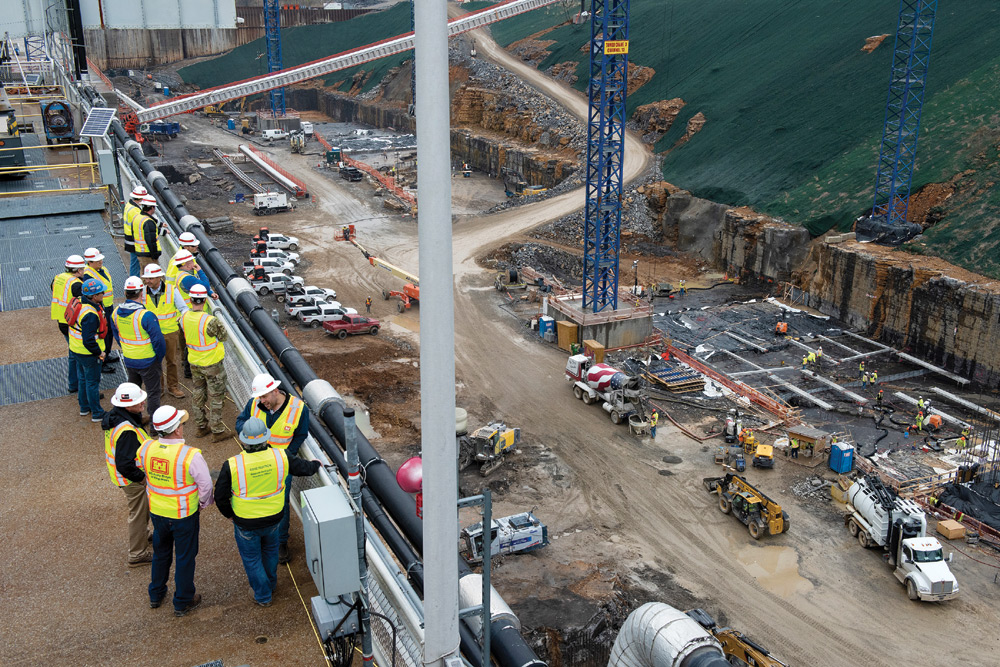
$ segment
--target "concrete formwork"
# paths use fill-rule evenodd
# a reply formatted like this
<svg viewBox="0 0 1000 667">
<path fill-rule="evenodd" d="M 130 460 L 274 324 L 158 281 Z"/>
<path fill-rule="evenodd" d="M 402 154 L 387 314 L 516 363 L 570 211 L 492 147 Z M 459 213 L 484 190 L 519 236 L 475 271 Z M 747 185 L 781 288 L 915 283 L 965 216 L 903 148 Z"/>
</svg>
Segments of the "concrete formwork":
<svg viewBox="0 0 1000 667">
<path fill-rule="evenodd" d="M 653 333 L 653 323 L 649 303 L 644 301 L 636 302 L 635 297 L 623 295 L 619 298 L 620 306 L 617 310 L 599 313 L 586 312 L 582 311 L 582 295 L 578 294 L 548 297 L 544 312 L 558 321 L 571 321 L 577 324 L 577 343 L 587 340 L 595 340 L 610 349 L 641 344 Z M 626 305 L 631 297 L 631 305 Z"/>
</svg>

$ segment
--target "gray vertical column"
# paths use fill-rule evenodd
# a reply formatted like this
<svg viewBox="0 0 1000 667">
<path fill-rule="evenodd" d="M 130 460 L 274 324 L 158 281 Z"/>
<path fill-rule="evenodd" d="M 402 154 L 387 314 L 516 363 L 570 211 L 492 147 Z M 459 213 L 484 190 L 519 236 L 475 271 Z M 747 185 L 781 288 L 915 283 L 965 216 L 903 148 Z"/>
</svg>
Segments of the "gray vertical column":
<svg viewBox="0 0 1000 667">
<path fill-rule="evenodd" d="M 417 0 L 415 8 L 416 115 L 418 158 L 420 317 L 421 414 L 424 506 L 425 620 L 424 664 L 444 665 L 447 658 L 457 655 L 459 646 L 458 611 L 458 575 L 454 556 L 458 539 L 457 453 L 455 436 L 454 327 L 451 214 L 448 54 L 446 0 Z"/>
</svg>

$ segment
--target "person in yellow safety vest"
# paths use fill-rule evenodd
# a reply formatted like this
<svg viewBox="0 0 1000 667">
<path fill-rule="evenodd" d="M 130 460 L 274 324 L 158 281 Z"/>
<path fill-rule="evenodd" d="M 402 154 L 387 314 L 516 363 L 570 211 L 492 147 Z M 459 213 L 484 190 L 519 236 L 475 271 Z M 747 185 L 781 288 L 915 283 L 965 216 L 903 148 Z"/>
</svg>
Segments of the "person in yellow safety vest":
<svg viewBox="0 0 1000 667">
<path fill-rule="evenodd" d="M 817 358 L 814 352 L 810 352 L 807 356 L 807 359 L 808 363 L 815 363 L 817 359 Z"/>
<path fill-rule="evenodd" d="M 113 408 L 105 414 L 102 424 L 107 468 L 112 482 L 122 490 L 126 499 L 128 510 L 127 528 L 128 538 L 128 549 L 127 566 L 136 567 L 152 563 L 152 553 L 148 544 L 148 526 L 150 521 L 146 491 L 145 474 L 137 467 L 137 457 L 140 446 L 150 438 L 142 425 L 142 412 L 146 405 L 147 394 L 135 384 L 128 382 L 119 385 L 111 399 Z"/>
<path fill-rule="evenodd" d="M 70 255 L 66 260 L 64 266 L 65 270 L 54 277 L 51 284 L 51 296 L 50 319 L 57 322 L 58 328 L 69 345 L 69 326 L 66 319 L 66 310 L 71 298 L 80 298 L 86 265 L 84 258 L 79 255 Z M 74 393 L 78 391 L 79 385 L 76 365 L 71 354 L 68 354 L 68 366 L 67 389 L 68 393 Z"/>
<path fill-rule="evenodd" d="M 650 432 L 651 438 L 655 438 L 658 421 L 659 418 L 658 411 L 654 410 L 651 417 L 650 422 Z"/>
<path fill-rule="evenodd" d="M 133 219 L 133 235 L 135 251 L 138 258 L 141 270 L 151 263 L 158 263 L 158 259 L 161 253 L 161 248 L 159 240 L 159 225 L 155 217 L 156 199 L 148 195 L 140 201 L 141 212 Z"/>
<path fill-rule="evenodd" d="M 958 438 L 956 442 L 956 449 L 964 449 L 967 445 L 967 441 L 964 435 Z"/>
<path fill-rule="evenodd" d="M 924 419 L 924 415 L 922 411 L 917 414 L 915 422 L 916 428 L 918 431 L 922 431 L 922 427 Z"/>
<path fill-rule="evenodd" d="M 173 282 L 174 276 L 177 272 L 176 258 L 186 251 L 193 257 L 197 255 L 197 251 L 200 246 L 200 240 L 199 242 L 192 232 L 183 232 L 178 238 L 179 249 L 167 264 L 166 275 L 168 281 Z M 197 273 L 201 271 L 201 267 L 195 259 L 193 273 Z"/>
<path fill-rule="evenodd" d="M 964 427 L 963 428 L 961 432 L 962 437 L 968 439 L 970 435 L 970 430 L 968 426 Z"/>
<path fill-rule="evenodd" d="M 270 606 L 277 581 L 277 569 L 279 562 L 279 528 L 284 517 L 288 515 L 288 492 L 292 475 L 313 476 L 320 467 L 320 462 L 288 455 L 284 449 L 269 446 L 270 431 L 261 419 L 252 417 L 244 422 L 238 436 L 243 452 L 230 458 L 220 471 L 214 490 L 217 508 L 223 516 L 233 521 L 235 541 L 257 605 Z"/>
<path fill-rule="evenodd" d="M 873 370 L 870 375 L 870 384 L 874 387 L 877 383 L 878 378 L 878 374 L 877 371 Z"/>
<path fill-rule="evenodd" d="M 925 409 L 926 405 L 925 401 L 921 395 L 918 399 L 917 405 L 919 410 L 922 411 Z"/>
<path fill-rule="evenodd" d="M 128 381 L 140 386 L 144 386 L 148 394 L 148 411 L 151 416 L 160 406 L 161 392 L 162 360 L 166 352 L 166 342 L 162 334 L 157 314 L 144 308 L 145 297 L 143 281 L 137 277 L 130 277 L 125 281 L 124 288 L 126 300 L 114 310 L 113 317 L 115 333 L 123 352 Z"/>
<path fill-rule="evenodd" d="M 867 387 L 869 380 L 869 376 L 867 372 L 866 372 L 862 374 L 862 379 L 861 377 L 862 385 L 863 387 Z"/>
<path fill-rule="evenodd" d="M 268 443 L 272 448 L 284 450 L 289 457 L 296 457 L 304 440 L 308 434 L 310 419 L 309 411 L 302 400 L 283 391 L 280 387 L 280 383 L 267 373 L 256 375 L 251 384 L 251 398 L 236 419 L 236 429 L 241 432 L 249 419 L 256 418 L 262 420 L 270 433 Z M 286 486 L 285 511 L 279 526 L 279 563 L 287 563 L 290 558 L 287 544 L 289 539 L 289 515 L 288 508 L 291 479 Z"/>
<path fill-rule="evenodd" d="M 862 360 L 859 364 L 859 376 L 860 378 L 863 374 L 864 376 L 865 368 L 865 362 Z"/>
<path fill-rule="evenodd" d="M 372 299 L 369 295 L 366 299 L 365 303 L 366 309 L 366 314 L 370 314 L 371 312 Z"/>
<path fill-rule="evenodd" d="M 192 411 L 198 430 L 198 437 L 204 437 L 211 431 L 213 442 L 220 442 L 228 437 L 222 418 L 227 378 L 223 362 L 225 354 L 224 343 L 229 335 L 221 321 L 203 310 L 208 296 L 206 288 L 199 283 L 191 287 L 189 309 L 181 318 L 181 327 L 188 352 L 188 360 L 191 366 L 193 385 L 193 396 Z"/>
<path fill-rule="evenodd" d="M 679 292 L 682 296 L 686 294 L 686 282 L 684 279 L 680 279 L 682 280 L 679 280 Z"/>
<path fill-rule="evenodd" d="M 807 366 L 808 362 L 808 356 L 806 355 L 805 354 L 802 358 L 802 367 L 804 368 Z"/>
<path fill-rule="evenodd" d="M 158 264 L 149 264 L 143 271 L 143 281 L 145 288 L 144 308 L 156 315 L 165 343 L 165 366 L 164 377 L 165 391 L 174 397 L 181 398 L 186 395 L 179 388 L 178 368 L 181 357 L 180 349 L 186 349 L 181 339 L 180 318 L 189 309 L 178 289 L 164 280 L 164 272 Z"/>
<path fill-rule="evenodd" d="M 76 364 L 79 387 L 78 400 L 81 416 L 91 415 L 91 422 L 100 423 L 105 413 L 100 403 L 100 390 L 101 369 L 105 354 L 100 343 L 109 328 L 102 308 L 103 286 L 97 279 L 89 278 L 81 286 L 80 309 L 75 324 L 69 326 L 68 337 L 71 362 Z"/>
<path fill-rule="evenodd" d="M 797 459 L 799 454 L 800 444 L 797 438 L 793 438 L 790 440 L 791 458 Z"/>
<path fill-rule="evenodd" d="M 85 249 L 84 258 L 87 264 L 84 275 L 99 280 L 104 285 L 105 290 L 102 302 L 106 319 L 110 321 L 114 304 L 113 281 L 108 270 L 103 265 L 104 255 L 96 248 Z M 105 364 L 114 363 L 119 359 L 118 354 L 111 352 L 115 339 L 110 330 L 104 340 L 104 350 L 106 354 Z"/>
<path fill-rule="evenodd" d="M 176 554 L 173 603 L 175 616 L 183 616 L 201 604 L 202 596 L 196 593 L 194 582 L 195 560 L 198 550 L 200 526 L 200 511 L 214 502 L 211 475 L 201 450 L 185 444 L 183 424 L 188 421 L 188 413 L 165 404 L 154 412 L 150 425 L 160 435 L 144 442 L 137 453 L 138 465 L 146 475 L 146 488 L 153 528 L 153 554 L 151 580 L 148 590 L 150 608 L 158 608 L 165 601 L 171 564 Z"/>
<path fill-rule="evenodd" d="M 877 396 L 877 402 L 879 406 L 881 406 L 883 402 L 884 393 L 882 389 L 879 389 Z"/>
<path fill-rule="evenodd" d="M 130 255 L 129 276 L 139 276 L 141 269 L 139 261 L 135 251 L 133 226 L 136 218 L 141 212 L 140 201 L 148 195 L 147 190 L 143 187 L 139 186 L 132 191 L 128 200 L 123 209 L 124 250 Z"/>
</svg>

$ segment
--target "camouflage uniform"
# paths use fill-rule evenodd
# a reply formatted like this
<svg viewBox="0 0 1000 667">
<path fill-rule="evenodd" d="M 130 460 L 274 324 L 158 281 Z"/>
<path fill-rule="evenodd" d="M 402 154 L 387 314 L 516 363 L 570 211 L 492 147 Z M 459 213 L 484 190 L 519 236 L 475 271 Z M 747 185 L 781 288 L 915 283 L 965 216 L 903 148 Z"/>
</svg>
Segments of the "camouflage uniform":
<svg viewBox="0 0 1000 667">
<path fill-rule="evenodd" d="M 191 365 L 193 385 L 192 415 L 197 426 L 202 429 L 207 423 L 213 433 L 220 433 L 226 431 L 222 418 L 226 389 L 227 377 L 223 360 L 208 366 Z M 206 333 L 217 338 L 220 342 L 224 342 L 228 337 L 228 333 L 223 324 L 217 318 L 213 318 L 206 327 Z"/>
</svg>

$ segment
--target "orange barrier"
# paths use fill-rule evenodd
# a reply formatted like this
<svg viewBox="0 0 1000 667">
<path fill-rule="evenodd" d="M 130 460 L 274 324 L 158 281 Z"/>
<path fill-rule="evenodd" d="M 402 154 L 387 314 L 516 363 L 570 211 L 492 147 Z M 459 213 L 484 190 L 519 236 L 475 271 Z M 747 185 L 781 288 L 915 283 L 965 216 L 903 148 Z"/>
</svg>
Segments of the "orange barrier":
<svg viewBox="0 0 1000 667">
<path fill-rule="evenodd" d="M 248 144 L 246 147 L 272 168 L 293 183 L 296 188 L 295 196 L 301 198 L 307 194 L 307 188 L 304 183 L 290 174 L 261 152 Z"/>
<path fill-rule="evenodd" d="M 416 198 L 410 193 L 396 185 L 394 177 L 384 175 L 373 167 L 365 163 L 354 160 L 346 156 L 342 156 L 342 161 L 347 164 L 367 173 L 379 182 L 384 188 L 388 190 L 397 197 L 407 203 L 412 207 L 416 207 Z"/>
<path fill-rule="evenodd" d="M 332 150 L 332 148 L 328 141 L 317 131 L 314 130 L 313 135 L 322 146 L 328 151 Z"/>
</svg>

